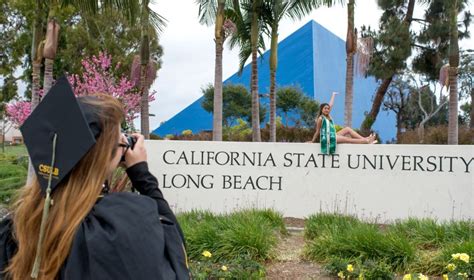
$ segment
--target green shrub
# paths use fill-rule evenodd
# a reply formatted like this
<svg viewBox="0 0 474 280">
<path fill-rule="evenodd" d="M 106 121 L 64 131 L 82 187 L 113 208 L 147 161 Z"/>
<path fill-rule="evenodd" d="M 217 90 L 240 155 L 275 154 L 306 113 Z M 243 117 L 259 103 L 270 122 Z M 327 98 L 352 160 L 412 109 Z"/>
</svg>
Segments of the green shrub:
<svg viewBox="0 0 474 280">
<path fill-rule="evenodd" d="M 391 280 L 396 278 L 393 272 L 391 267 L 382 261 L 378 261 L 368 260 L 363 262 L 359 259 L 347 259 L 336 257 L 329 259 L 328 263 L 323 267 L 328 273 L 329 275 L 336 276 L 340 278 L 344 277 L 344 279 L 370 279 Z"/>
<path fill-rule="evenodd" d="M 470 257 L 470 261 L 467 265 L 467 269 L 470 271 L 471 275 L 474 274 L 474 240 L 473 240 L 465 242 L 448 244 L 444 247 L 440 255 L 440 259 L 442 260 L 445 265 L 451 261 L 452 257 L 453 254 L 464 253 L 469 255 Z"/>
<path fill-rule="evenodd" d="M 283 220 L 280 214 L 270 210 L 246 210 L 226 215 L 214 215 L 207 211 L 193 211 L 178 215 L 178 219 L 182 228 L 186 238 L 188 254 L 191 259 L 199 257 L 203 251 L 207 250 L 211 252 L 216 260 L 221 260 L 239 258 L 243 256 L 249 257 L 255 260 L 264 260 L 272 258 L 272 249 L 276 244 L 276 237 L 275 233 L 282 231 Z"/>
<path fill-rule="evenodd" d="M 226 141 L 251 141 L 252 130 L 247 122 L 241 119 L 237 119 L 237 124 L 233 126 L 224 126 L 223 129 L 223 140 Z"/>
<path fill-rule="evenodd" d="M 177 216 L 186 239 L 187 252 L 191 262 L 191 268 L 196 279 L 260 279 L 264 273 L 262 262 L 273 257 L 273 251 L 276 245 L 278 232 L 285 232 L 282 215 L 272 210 L 244 210 L 225 215 L 215 215 L 208 211 L 192 211 L 180 214 Z M 202 255 L 204 251 L 209 251 L 212 257 L 208 258 Z M 228 272 L 220 269 L 222 265 L 228 266 Z"/>
<path fill-rule="evenodd" d="M 397 221 L 394 225 L 390 226 L 389 230 L 396 234 L 405 236 L 412 242 L 422 249 L 430 249 L 439 248 L 444 244 L 451 242 L 461 242 L 471 240 L 474 238 L 474 223 L 470 221 L 454 221 L 447 223 L 438 223 L 432 219 L 417 219 L 411 218 L 404 221 Z"/>
<path fill-rule="evenodd" d="M 263 265 L 254 260 L 247 258 L 234 259 L 227 262 L 217 263 L 213 262 L 212 256 L 208 258 L 202 256 L 199 261 L 194 260 L 190 261 L 190 270 L 193 276 L 193 279 L 201 280 L 216 279 L 262 279 L 265 275 L 265 270 Z"/>
<path fill-rule="evenodd" d="M 440 126 L 428 127 L 425 128 L 424 139 L 423 144 L 447 144 L 447 140 L 448 128 L 446 125 L 438 125 Z M 412 130 L 408 130 L 398 136 L 400 137 L 397 139 L 397 143 L 402 144 L 419 144 L 420 142 L 418 131 L 416 129 Z M 474 131 L 468 127 L 464 126 L 459 126 L 458 133 L 458 140 L 459 144 L 474 144 Z"/>
<path fill-rule="evenodd" d="M 305 224 L 305 230 L 304 234 L 306 239 L 313 239 L 324 234 L 336 234 L 345 231 L 354 226 L 360 223 L 356 217 L 330 213 L 320 213 L 313 215 L 309 216 Z"/>
<path fill-rule="evenodd" d="M 394 271 L 402 271 L 413 261 L 415 254 L 415 247 L 404 237 L 389 233 L 385 234 L 381 233 L 375 225 L 365 224 L 361 223 L 353 226 L 341 231 L 328 232 L 310 242 L 306 249 L 306 254 L 308 258 L 318 261 L 326 261 L 332 256 L 351 259 L 360 259 L 361 261 L 374 260 L 384 260 Z"/>
</svg>

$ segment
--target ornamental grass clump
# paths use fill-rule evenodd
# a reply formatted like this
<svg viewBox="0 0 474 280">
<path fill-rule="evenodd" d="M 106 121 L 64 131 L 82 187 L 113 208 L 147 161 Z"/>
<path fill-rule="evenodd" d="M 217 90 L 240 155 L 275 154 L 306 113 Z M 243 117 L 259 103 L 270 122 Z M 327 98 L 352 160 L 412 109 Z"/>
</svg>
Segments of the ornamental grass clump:
<svg viewBox="0 0 474 280">
<path fill-rule="evenodd" d="M 420 249 L 436 249 L 440 248 L 447 243 L 454 242 L 461 242 L 471 240 L 474 238 L 474 228 L 472 222 L 468 221 L 452 221 L 444 223 L 440 223 L 432 219 L 419 219 L 412 218 L 402 221 L 398 221 L 389 227 L 389 231 L 390 231 L 396 234 L 405 236 Z"/>
<path fill-rule="evenodd" d="M 325 234 L 336 234 L 344 231 L 356 225 L 360 224 L 356 217 L 343 215 L 334 213 L 319 213 L 314 215 L 309 216 L 305 224 L 305 229 L 304 234 L 306 239 L 311 240 Z"/>
<path fill-rule="evenodd" d="M 250 209 L 223 215 L 215 215 L 207 211 L 191 211 L 177 216 L 185 236 L 187 251 L 195 279 L 258 279 L 265 276 L 263 262 L 273 258 L 277 240 L 279 234 L 286 233 L 282 215 L 272 210 L 260 210 Z"/>
<path fill-rule="evenodd" d="M 306 248 L 305 253 L 308 258 L 312 260 L 325 262 L 332 257 L 337 257 L 362 260 L 361 262 L 371 260 L 378 261 L 382 260 L 391 267 L 393 271 L 404 271 L 413 260 L 415 256 L 415 247 L 410 243 L 406 237 L 388 233 L 381 232 L 376 225 L 360 223 L 341 231 L 329 231 L 324 233 L 310 242 Z"/>
</svg>

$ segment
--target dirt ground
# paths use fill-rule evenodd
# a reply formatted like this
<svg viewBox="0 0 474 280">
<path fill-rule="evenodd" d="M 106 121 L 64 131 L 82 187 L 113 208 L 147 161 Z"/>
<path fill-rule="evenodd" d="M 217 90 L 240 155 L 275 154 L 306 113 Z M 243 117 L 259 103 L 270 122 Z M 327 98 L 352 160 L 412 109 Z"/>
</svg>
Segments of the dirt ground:
<svg viewBox="0 0 474 280">
<path fill-rule="evenodd" d="M 289 231 L 289 235 L 280 239 L 277 248 L 277 256 L 275 260 L 267 264 L 267 279 L 272 280 L 300 279 L 304 280 L 311 279 L 317 279 L 326 280 L 333 279 L 325 274 L 321 267 L 317 264 L 304 260 L 302 256 L 304 245 L 304 240 L 303 231 L 305 220 L 289 217 L 284 218 L 287 228 L 292 228 L 293 230 Z"/>
</svg>

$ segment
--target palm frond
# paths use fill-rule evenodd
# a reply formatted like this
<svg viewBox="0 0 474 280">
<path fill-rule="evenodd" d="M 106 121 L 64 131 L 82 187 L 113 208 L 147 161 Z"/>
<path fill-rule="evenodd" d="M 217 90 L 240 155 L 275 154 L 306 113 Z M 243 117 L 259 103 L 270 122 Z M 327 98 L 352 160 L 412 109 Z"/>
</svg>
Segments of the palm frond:
<svg viewBox="0 0 474 280">
<path fill-rule="evenodd" d="M 210 26 L 214 24 L 217 14 L 217 4 L 218 4 L 216 0 L 196 0 L 195 2 L 198 6 L 198 10 L 199 22 L 202 24 Z"/>
<path fill-rule="evenodd" d="M 250 57 L 252 53 L 252 49 L 251 47 L 250 40 L 244 42 L 244 44 L 240 46 L 239 55 L 239 68 L 238 75 L 240 76 L 242 73 L 244 68 L 247 61 Z"/>
<path fill-rule="evenodd" d="M 162 16 L 153 10 L 148 6 L 149 22 L 154 28 L 156 30 L 158 34 L 161 34 L 166 26 L 167 22 L 167 20 Z"/>
<path fill-rule="evenodd" d="M 322 6 L 330 7 L 338 3 L 344 6 L 345 2 L 344 0 L 291 0 L 288 9 L 288 15 L 293 19 L 300 19 L 312 12 L 314 10 Z"/>
</svg>

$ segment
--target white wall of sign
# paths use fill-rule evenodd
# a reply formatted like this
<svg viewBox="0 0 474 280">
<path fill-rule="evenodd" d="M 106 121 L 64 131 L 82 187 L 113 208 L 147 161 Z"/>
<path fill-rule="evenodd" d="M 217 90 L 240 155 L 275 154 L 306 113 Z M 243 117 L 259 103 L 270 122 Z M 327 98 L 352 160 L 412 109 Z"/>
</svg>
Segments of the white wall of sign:
<svg viewBox="0 0 474 280">
<path fill-rule="evenodd" d="M 198 141 L 161 141 L 151 140 L 146 142 L 150 170 L 158 179 L 159 187 L 174 210 L 178 212 L 204 208 L 218 214 L 246 208 L 273 208 L 286 216 L 303 218 L 319 212 L 334 212 L 356 215 L 363 219 L 384 222 L 411 217 L 428 217 L 444 220 L 474 219 L 474 146 L 420 145 L 338 145 L 335 155 L 321 155 L 319 144 L 295 143 L 204 142 Z"/>
</svg>

